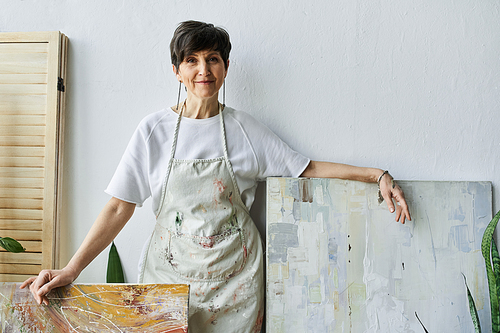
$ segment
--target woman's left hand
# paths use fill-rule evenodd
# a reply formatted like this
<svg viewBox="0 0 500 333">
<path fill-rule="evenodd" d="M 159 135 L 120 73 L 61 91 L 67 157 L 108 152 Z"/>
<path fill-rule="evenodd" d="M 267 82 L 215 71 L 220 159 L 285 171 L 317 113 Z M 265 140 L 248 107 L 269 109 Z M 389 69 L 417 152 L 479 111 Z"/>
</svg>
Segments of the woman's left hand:
<svg viewBox="0 0 500 333">
<path fill-rule="evenodd" d="M 406 220 L 411 221 L 411 217 L 409 212 L 408 205 L 405 199 L 404 194 L 401 188 L 395 182 L 390 174 L 386 173 L 382 178 L 379 185 L 382 196 L 386 202 L 391 213 L 396 211 L 396 215 L 395 220 L 400 222 L 404 224 Z M 396 208 L 394 203 L 392 199 L 396 200 Z"/>
</svg>

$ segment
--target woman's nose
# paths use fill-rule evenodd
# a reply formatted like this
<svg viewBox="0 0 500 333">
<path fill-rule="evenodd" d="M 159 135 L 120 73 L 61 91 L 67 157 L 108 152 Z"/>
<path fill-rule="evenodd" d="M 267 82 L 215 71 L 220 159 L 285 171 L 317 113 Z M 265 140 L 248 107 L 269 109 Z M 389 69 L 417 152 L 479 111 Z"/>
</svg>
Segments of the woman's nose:
<svg viewBox="0 0 500 333">
<path fill-rule="evenodd" d="M 208 75 L 210 73 L 208 63 L 204 62 L 200 62 L 199 65 L 199 75 Z"/>
</svg>

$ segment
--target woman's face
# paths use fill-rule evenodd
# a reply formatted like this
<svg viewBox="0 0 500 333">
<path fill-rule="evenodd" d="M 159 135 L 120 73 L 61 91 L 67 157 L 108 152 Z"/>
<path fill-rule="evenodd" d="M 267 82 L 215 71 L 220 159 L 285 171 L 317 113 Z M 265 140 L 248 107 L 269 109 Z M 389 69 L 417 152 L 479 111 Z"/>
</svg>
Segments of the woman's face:
<svg viewBox="0 0 500 333">
<path fill-rule="evenodd" d="M 227 73 L 223 60 L 218 51 L 205 50 L 197 52 L 186 57 L 179 66 L 179 70 L 177 72 L 175 66 L 172 67 L 179 81 L 183 83 L 186 87 L 188 92 L 188 97 L 196 97 L 202 99 L 217 97 L 218 92 L 222 85 Z"/>
</svg>

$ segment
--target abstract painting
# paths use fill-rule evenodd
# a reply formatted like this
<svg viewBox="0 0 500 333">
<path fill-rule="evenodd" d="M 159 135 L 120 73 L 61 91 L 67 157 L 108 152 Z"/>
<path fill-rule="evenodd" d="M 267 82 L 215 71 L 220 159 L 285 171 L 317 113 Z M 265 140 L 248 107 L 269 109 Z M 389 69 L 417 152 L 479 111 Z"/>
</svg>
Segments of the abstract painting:
<svg viewBox="0 0 500 333">
<path fill-rule="evenodd" d="M 481 323 L 487 326 L 490 321 L 488 290 L 484 262 L 480 249 L 482 235 L 492 216 L 492 201 L 491 182 L 443 182 L 399 181 L 410 207 L 412 221 L 403 225 L 394 221 L 394 214 L 389 213 L 386 203 L 377 204 L 377 185 L 351 181 L 324 179 L 270 178 L 267 182 L 267 266 L 266 327 L 269 332 L 424 332 L 422 325 L 430 332 L 473 332 L 474 328 L 469 312 L 465 277 L 476 303 Z M 492 327 L 482 327 L 484 331 L 490 331 Z"/>
<path fill-rule="evenodd" d="M 20 284 L 5 283 L 0 285 L 0 324 L 1 332 L 45 333 L 68 332 L 166 332 L 187 333 L 187 327 L 189 285 L 147 284 L 134 285 L 128 284 L 76 284 L 56 289 L 48 294 L 49 302 L 48 306 L 37 304 L 28 289 L 19 289 Z"/>
</svg>

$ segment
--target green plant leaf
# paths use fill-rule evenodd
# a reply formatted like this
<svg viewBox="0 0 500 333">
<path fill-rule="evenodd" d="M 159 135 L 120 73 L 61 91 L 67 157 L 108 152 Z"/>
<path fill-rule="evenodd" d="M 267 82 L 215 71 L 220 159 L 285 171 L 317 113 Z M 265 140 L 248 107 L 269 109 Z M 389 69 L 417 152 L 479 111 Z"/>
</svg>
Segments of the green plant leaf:
<svg viewBox="0 0 500 333">
<path fill-rule="evenodd" d="M 493 218 L 487 227 L 483 235 L 481 246 L 482 253 L 485 263 L 487 273 L 490 301 L 492 328 L 492 332 L 500 332 L 500 317 L 499 302 L 497 282 L 497 278 L 495 275 L 494 266 L 496 259 L 491 258 L 492 243 L 494 243 L 493 237 L 496 226 L 500 218 L 500 210 Z M 497 275 L 500 273 L 497 270 Z M 495 249 L 496 245 L 494 245 Z"/>
<path fill-rule="evenodd" d="M 4 248 L 6 250 L 13 253 L 18 253 L 23 252 L 26 250 L 25 249 L 20 243 L 13 239 L 9 237 L 5 237 L 1 238 L 0 236 L 0 246 Z"/>
<path fill-rule="evenodd" d="M 499 308 L 500 306 L 500 258 L 498 250 L 494 239 L 492 239 L 492 258 L 494 274 L 496 278 L 497 298 L 498 296 L 499 304 Z"/>
<path fill-rule="evenodd" d="M 474 326 L 475 330 L 475 333 L 481 333 L 481 329 L 480 324 L 478 313 L 476 308 L 474 300 L 472 296 L 469 288 L 467 284 L 466 278 L 464 274 L 462 274 L 464 279 L 465 285 L 466 285 L 468 298 L 469 304 L 469 309 Z"/>
<path fill-rule="evenodd" d="M 120 259 L 115 245 L 113 241 L 109 253 L 107 271 L 106 283 L 125 283 L 123 271 Z"/>
</svg>

